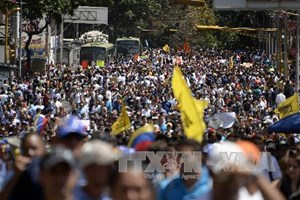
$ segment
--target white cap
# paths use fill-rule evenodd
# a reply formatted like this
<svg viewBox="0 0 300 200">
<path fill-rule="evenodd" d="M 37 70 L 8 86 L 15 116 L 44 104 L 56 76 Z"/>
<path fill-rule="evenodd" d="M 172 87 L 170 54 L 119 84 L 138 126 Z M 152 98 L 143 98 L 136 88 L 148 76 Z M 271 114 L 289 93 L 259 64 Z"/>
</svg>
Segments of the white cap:
<svg viewBox="0 0 300 200">
<path fill-rule="evenodd" d="M 104 165 L 109 165 L 113 163 L 119 156 L 119 154 L 114 150 L 113 146 L 108 143 L 104 142 L 100 140 L 96 139 L 88 142 L 83 145 L 79 159 L 79 163 L 82 168 L 84 168 L 90 165 L 95 164 L 103 166 Z"/>
</svg>

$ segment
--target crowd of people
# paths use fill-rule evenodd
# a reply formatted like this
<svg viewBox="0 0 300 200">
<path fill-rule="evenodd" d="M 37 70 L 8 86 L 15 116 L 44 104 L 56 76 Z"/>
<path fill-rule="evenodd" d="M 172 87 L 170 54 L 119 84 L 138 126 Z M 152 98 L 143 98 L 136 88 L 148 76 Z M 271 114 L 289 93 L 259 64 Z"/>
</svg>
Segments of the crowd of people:
<svg viewBox="0 0 300 200">
<path fill-rule="evenodd" d="M 300 192 L 300 143 L 296 134 L 268 133 L 268 127 L 278 121 L 279 117 L 273 111 L 279 104 L 296 92 L 293 77 L 287 78 L 280 74 L 267 56 L 256 50 L 239 51 L 235 52 L 223 50 L 194 50 L 186 55 L 183 51 L 166 53 L 161 49 L 153 49 L 143 52 L 143 59 L 123 59 L 107 63 L 105 67 L 91 66 L 87 69 L 61 64 L 49 64 L 43 73 L 36 73 L 23 79 L 15 79 L 10 83 L 4 81 L 1 91 L 0 122 L 1 133 L 0 174 L 0 199 L 78 199 L 82 200 L 99 199 L 111 199 L 116 200 L 137 199 L 146 200 L 159 199 L 163 200 L 240 199 L 300 199 Z M 209 104 L 203 113 L 208 126 L 201 143 L 186 137 L 182 125 L 177 103 L 172 91 L 171 83 L 174 66 L 177 60 L 195 99 L 207 100 Z M 133 158 L 140 152 L 171 152 L 161 157 L 162 166 L 169 162 L 175 152 L 202 152 L 200 157 L 186 158 L 182 164 L 174 164 L 162 173 L 155 172 L 150 178 L 142 171 L 137 171 L 133 163 L 129 163 L 126 172 L 120 172 L 119 160 L 129 155 Z M 155 140 L 133 149 L 127 146 L 134 131 L 148 124 L 153 124 Z M 132 127 L 117 135 L 112 135 L 112 125 L 120 115 L 124 100 Z M 233 125 L 227 128 L 211 126 L 209 122 L 215 113 L 234 112 L 236 117 Z M 230 154 L 242 151 L 245 159 L 237 160 L 229 156 L 219 164 L 223 152 Z M 183 171 L 184 165 L 194 165 L 200 163 L 199 171 Z M 248 166 L 266 165 L 269 167 L 253 170 Z M 147 166 L 150 161 L 146 160 L 143 165 Z M 233 64 L 229 61 L 232 56 Z"/>
</svg>

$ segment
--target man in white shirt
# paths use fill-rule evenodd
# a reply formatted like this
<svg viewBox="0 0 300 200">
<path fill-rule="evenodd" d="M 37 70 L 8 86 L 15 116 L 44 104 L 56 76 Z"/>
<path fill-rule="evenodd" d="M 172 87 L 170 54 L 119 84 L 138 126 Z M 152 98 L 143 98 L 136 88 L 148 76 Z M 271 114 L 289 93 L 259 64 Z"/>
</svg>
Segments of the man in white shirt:
<svg viewBox="0 0 300 200">
<path fill-rule="evenodd" d="M 279 93 L 277 94 L 275 102 L 276 102 L 277 106 L 283 101 L 286 99 L 286 96 L 284 95 L 282 90 L 279 90 Z"/>
</svg>

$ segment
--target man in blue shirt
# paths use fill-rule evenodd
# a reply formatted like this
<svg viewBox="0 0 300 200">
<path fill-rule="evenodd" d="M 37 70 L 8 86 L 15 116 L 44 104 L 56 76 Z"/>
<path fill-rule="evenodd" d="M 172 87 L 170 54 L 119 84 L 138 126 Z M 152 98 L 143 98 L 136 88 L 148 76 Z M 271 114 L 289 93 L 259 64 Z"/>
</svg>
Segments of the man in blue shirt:
<svg viewBox="0 0 300 200">
<path fill-rule="evenodd" d="M 202 156 L 198 157 L 199 154 L 194 154 L 194 156 L 190 158 L 189 157 L 185 157 L 181 166 L 180 171 L 180 176 L 173 179 L 166 187 L 161 189 L 158 193 L 158 200 L 203 200 L 207 200 L 211 199 L 212 185 L 212 181 L 207 167 L 201 164 L 201 157 Z M 194 153 L 196 152 L 200 153 L 201 147 L 200 143 L 193 140 L 185 140 L 178 144 L 176 148 L 178 152 Z M 194 170 L 189 172 L 185 171 L 186 169 L 185 165 L 194 166 L 199 166 L 200 170 Z"/>
</svg>

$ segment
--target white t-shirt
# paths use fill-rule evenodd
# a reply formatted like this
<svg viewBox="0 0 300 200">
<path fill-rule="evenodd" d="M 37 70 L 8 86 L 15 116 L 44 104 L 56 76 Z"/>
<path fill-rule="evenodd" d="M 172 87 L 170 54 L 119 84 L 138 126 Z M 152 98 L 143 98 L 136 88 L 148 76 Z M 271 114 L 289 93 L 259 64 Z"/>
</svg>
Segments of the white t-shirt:
<svg viewBox="0 0 300 200">
<path fill-rule="evenodd" d="M 277 93 L 276 100 L 276 104 L 278 105 L 283 101 L 287 98 L 286 97 L 283 93 L 279 93 L 278 95 Z"/>
<path fill-rule="evenodd" d="M 107 90 L 106 93 L 106 97 L 110 102 L 112 99 L 112 95 L 111 91 Z"/>
<path fill-rule="evenodd" d="M 264 198 L 260 191 L 256 191 L 254 194 L 250 194 L 248 190 L 246 189 L 248 188 L 242 187 L 241 187 L 238 192 L 238 198 L 236 199 L 241 200 L 264 200 Z"/>
<path fill-rule="evenodd" d="M 76 93 L 74 96 L 74 102 L 78 104 L 81 102 L 81 93 Z"/>
</svg>

